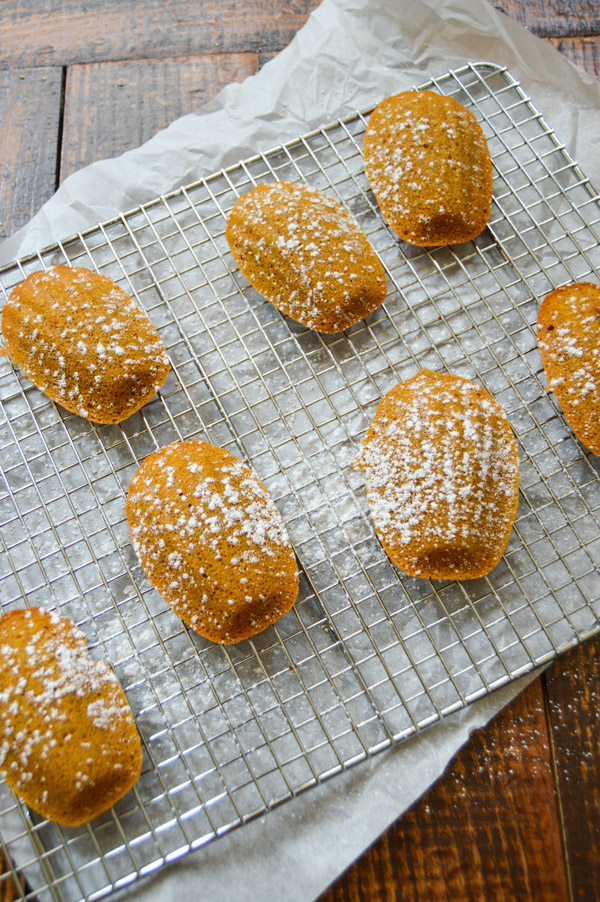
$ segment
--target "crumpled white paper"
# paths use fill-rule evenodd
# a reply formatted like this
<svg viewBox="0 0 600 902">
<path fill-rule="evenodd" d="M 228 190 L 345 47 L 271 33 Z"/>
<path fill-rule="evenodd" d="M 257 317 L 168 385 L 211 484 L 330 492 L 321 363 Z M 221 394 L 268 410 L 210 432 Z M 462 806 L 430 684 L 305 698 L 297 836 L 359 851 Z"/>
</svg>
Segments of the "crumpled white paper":
<svg viewBox="0 0 600 902">
<path fill-rule="evenodd" d="M 472 61 L 485 60 L 508 66 L 593 182 L 600 183 L 600 87 L 544 43 L 480 0 L 324 0 L 288 48 L 247 81 L 229 86 L 199 113 L 184 116 L 139 148 L 115 159 L 96 163 L 71 176 L 29 224 L 0 247 L 0 263 L 5 263 L 256 153 L 268 149 L 337 118 L 368 107 L 387 96 Z M 492 694 L 401 745 L 354 768 L 117 894 L 155 902 L 185 894 L 219 902 L 263 899 L 305 902 L 316 897 L 436 780 L 473 730 L 485 724 L 533 678 L 535 673 Z"/>
</svg>

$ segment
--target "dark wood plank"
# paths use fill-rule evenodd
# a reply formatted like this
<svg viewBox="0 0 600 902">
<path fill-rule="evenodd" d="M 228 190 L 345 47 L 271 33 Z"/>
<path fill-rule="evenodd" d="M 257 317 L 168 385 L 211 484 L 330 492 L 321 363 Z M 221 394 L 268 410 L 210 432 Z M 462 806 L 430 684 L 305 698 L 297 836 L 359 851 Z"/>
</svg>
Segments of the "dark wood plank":
<svg viewBox="0 0 600 902">
<path fill-rule="evenodd" d="M 57 148 L 61 110 L 62 75 L 61 69 L 0 70 L 0 197 L 0 238 L 6 237 L 26 223 L 42 204 L 52 195 L 56 188 Z"/>
<path fill-rule="evenodd" d="M 478 732 L 454 760 L 439 782 L 321 897 L 321 902 L 378 902 L 435 900 L 439 902 L 483 902 L 487 900 L 517 900 L 521 902 L 560 901 L 569 899 L 556 800 L 541 683 L 537 680 L 484 730 Z"/>
<path fill-rule="evenodd" d="M 261 68 L 278 54 L 278 50 L 274 51 L 263 51 L 259 53 L 259 68 Z"/>
<path fill-rule="evenodd" d="M 600 744 L 600 638 L 595 638 L 574 650 L 554 664 L 548 673 L 546 682 L 549 701 L 549 712 L 566 845 L 572 887 L 573 899 L 588 902 L 600 899 L 600 859 L 597 852 L 600 847 Z"/>
<path fill-rule="evenodd" d="M 0 846 L 0 902 L 10 902 L 19 897 L 20 894 L 25 891 L 26 883 L 22 875 L 13 876 L 9 863 Z"/>
<path fill-rule="evenodd" d="M 553 746 L 555 770 L 560 803 L 572 899 L 593 902 L 600 899 L 600 860 L 598 854 L 600 839 L 600 710 L 597 700 L 600 689 L 600 638 L 596 637 L 555 662 L 545 678 L 548 701 L 548 716 Z M 551 39 L 557 49 L 590 74 L 600 78 L 600 37 Z"/>
<path fill-rule="evenodd" d="M 61 180 L 74 171 L 93 161 L 114 156 L 139 145 L 180 116 L 195 109 L 215 95 L 228 83 L 241 80 L 257 71 L 259 58 L 253 53 L 240 54 L 213 54 L 193 57 L 101 63 L 74 66 L 68 69 L 65 94 L 65 109 L 60 174 Z"/>
<path fill-rule="evenodd" d="M 565 56 L 589 74 L 594 76 L 600 79 L 600 36 L 593 37 L 571 38 L 552 38 L 548 40 Z"/>
<path fill-rule="evenodd" d="M 504 12 L 511 18 L 523 25 L 538 36 L 547 37 L 598 35 L 600 31 L 600 6 L 596 0 L 490 0 L 494 6 Z"/>
<path fill-rule="evenodd" d="M 76 0 L 63 0 L 51 3 L 47 0 L 3 0 L 0 21 L 0 46 L 5 60 L 15 66 L 66 65 L 112 60 L 157 58 L 214 53 L 278 50 L 286 46 L 320 0 L 232 0 L 125 0 L 95 0 L 89 5 Z"/>
</svg>

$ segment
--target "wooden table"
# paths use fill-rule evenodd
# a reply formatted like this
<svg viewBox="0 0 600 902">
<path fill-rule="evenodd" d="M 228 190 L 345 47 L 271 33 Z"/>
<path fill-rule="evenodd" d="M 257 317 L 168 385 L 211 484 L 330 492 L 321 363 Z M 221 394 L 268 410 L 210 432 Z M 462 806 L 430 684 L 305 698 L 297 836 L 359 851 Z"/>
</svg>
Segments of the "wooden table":
<svg viewBox="0 0 600 902">
<path fill-rule="evenodd" d="M 6 236 L 25 223 L 67 175 L 93 160 L 113 156 L 143 141 L 175 118 L 201 105 L 229 81 L 245 79 L 288 43 L 320 0 L 196 0 L 96 0 L 91 5 L 69 0 L 5 0 L 0 6 L 0 45 L 4 62 L 0 72 L 0 161 L 0 235 Z M 390 902 L 394 900 L 506 900 L 539 902 L 600 899 L 600 717 L 597 694 L 600 689 L 600 637 L 562 657 L 456 757 L 441 780 L 326 892 L 322 902 Z M 600 77 L 600 5 L 593 0 L 500 0 L 494 5 L 546 40 L 588 72 Z M 2 899 L 11 899 L 11 888 L 5 882 Z"/>
</svg>

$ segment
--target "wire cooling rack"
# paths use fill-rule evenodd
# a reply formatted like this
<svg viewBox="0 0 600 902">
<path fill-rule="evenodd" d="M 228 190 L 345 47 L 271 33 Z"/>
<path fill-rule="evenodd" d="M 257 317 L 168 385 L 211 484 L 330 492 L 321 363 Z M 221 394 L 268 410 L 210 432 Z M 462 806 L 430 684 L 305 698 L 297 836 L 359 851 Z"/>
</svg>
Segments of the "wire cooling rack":
<svg viewBox="0 0 600 902">
<path fill-rule="evenodd" d="M 494 204 L 488 228 L 473 243 L 430 250 L 408 247 L 385 227 L 365 179 L 361 146 L 368 114 L 352 116 L 151 203 L 1 270 L 4 296 L 31 271 L 61 263 L 86 266 L 114 278 L 146 308 L 169 350 L 173 369 L 159 395 L 120 426 L 96 426 L 55 406 L 5 360 L 0 365 L 1 532 L 0 593 L 3 608 L 37 604 L 58 609 L 83 627 L 94 654 L 112 662 L 133 707 L 144 744 L 144 770 L 135 788 L 108 813 L 82 828 L 66 829 L 41 820 L 0 786 L 0 828 L 5 848 L 28 883 L 21 898 L 95 899 L 196 848 L 325 779 L 412 734 L 598 631 L 600 604 L 600 464 L 572 435 L 545 383 L 534 334 L 538 303 L 557 284 L 594 277 L 600 258 L 598 203 L 589 183 L 509 73 L 493 64 L 471 64 L 423 86 L 454 96 L 475 113 L 486 133 L 494 165 Z M 492 392 L 508 414 L 521 448 L 521 491 L 518 517 L 504 559 L 488 577 L 462 583 L 408 579 L 390 563 L 375 536 L 365 500 L 363 477 L 350 466 L 380 398 L 391 386 L 425 366 L 476 379 Z M 269 489 L 283 515 L 301 565 L 301 591 L 294 611 L 254 639 L 229 648 L 214 645 L 187 630 L 149 584 L 131 548 L 123 507 L 129 479 L 146 455 L 176 439 L 206 438 L 248 461 Z M 279 179 L 305 180 L 336 197 L 355 214 L 386 266 L 390 292 L 383 307 L 342 335 L 321 336 L 284 318 L 249 286 L 234 265 L 224 237 L 225 216 L 238 197 L 257 183 Z M 14 868 L 3 877 L 18 884 Z"/>
</svg>

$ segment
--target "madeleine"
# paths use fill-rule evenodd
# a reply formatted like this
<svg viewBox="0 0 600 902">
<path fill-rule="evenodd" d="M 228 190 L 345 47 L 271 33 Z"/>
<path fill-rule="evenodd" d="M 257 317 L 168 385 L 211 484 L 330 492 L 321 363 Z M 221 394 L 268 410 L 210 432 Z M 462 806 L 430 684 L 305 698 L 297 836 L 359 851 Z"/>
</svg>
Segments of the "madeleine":
<svg viewBox="0 0 600 902">
<path fill-rule="evenodd" d="M 485 575 L 497 565 L 507 544 L 517 512 L 519 480 L 517 444 L 504 411 L 484 389 L 461 377 L 423 370 L 414 377 L 397 385 L 381 400 L 355 463 L 356 468 L 365 470 L 367 498 L 376 530 L 386 552 L 395 564 L 408 575 L 436 579 L 471 579 Z"/>
<path fill-rule="evenodd" d="M 126 509 L 133 546 L 148 577 L 177 615 L 196 632 L 215 642 L 230 645 L 252 636 L 278 620 L 292 608 L 298 593 L 299 578 L 295 557 L 282 519 L 268 491 L 252 471 L 228 451 L 201 441 L 189 441 L 171 444 L 148 457 L 133 476 L 127 496 Z"/>
<path fill-rule="evenodd" d="M 0 352 L 11 359 L 40 390 L 66 409 L 94 422 L 105 424 L 120 422 L 141 408 L 163 384 L 169 372 L 169 362 L 166 350 L 157 331 L 147 316 L 131 298 L 109 278 L 83 268 L 59 265 L 49 270 L 35 272 L 14 288 L 2 311 L 1 330 L 8 345 Z"/>
<path fill-rule="evenodd" d="M 237 200 L 227 219 L 226 237 L 237 266 L 255 289 L 283 313 L 308 328 L 327 333 L 337 333 L 357 323 L 383 303 L 387 292 L 385 273 L 376 252 L 352 215 L 336 201 L 315 188 L 290 182 L 261 184 Z"/>
<path fill-rule="evenodd" d="M 408 91 L 383 100 L 371 114 L 364 140 L 365 171 L 385 221 L 405 241 L 416 246 L 438 246 L 465 242 L 478 236 L 484 229 L 490 217 L 492 199 L 493 177 L 491 158 L 483 131 L 473 114 L 453 98 L 428 91 Z"/>
</svg>

